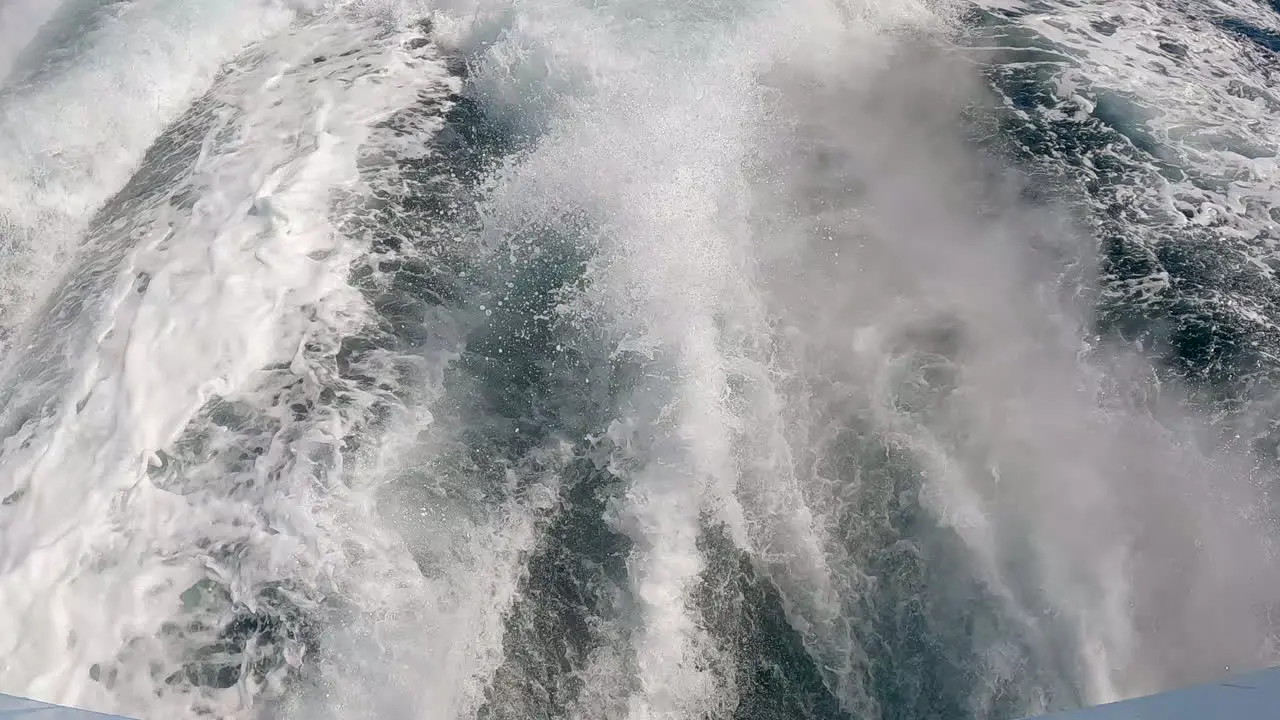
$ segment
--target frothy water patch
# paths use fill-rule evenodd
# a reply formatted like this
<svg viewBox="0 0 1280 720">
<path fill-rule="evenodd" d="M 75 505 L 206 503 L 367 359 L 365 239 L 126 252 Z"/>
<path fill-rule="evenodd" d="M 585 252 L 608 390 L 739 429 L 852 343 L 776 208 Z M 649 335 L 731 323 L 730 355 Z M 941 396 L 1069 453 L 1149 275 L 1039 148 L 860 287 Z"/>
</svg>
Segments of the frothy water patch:
<svg viewBox="0 0 1280 720">
<path fill-rule="evenodd" d="M 1277 440 L 1268 418 L 1274 408 L 1274 351 L 1277 341 L 1273 287 L 1276 193 L 1273 53 L 1228 27 L 1242 22 L 1261 29 L 1278 27 L 1276 14 L 1254 3 L 1213 3 L 1202 6 L 1156 3 L 1094 9 L 1031 3 L 977 17 L 975 44 L 999 48 L 985 69 L 1008 106 L 1000 130 L 1014 140 L 1003 149 L 1019 161 L 1061 178 L 1054 186 L 1065 199 L 1089 208 L 1080 215 L 1100 244 L 1102 331 L 1117 332 L 1157 358 L 1170 375 L 1195 387 L 1194 403 L 1210 415 L 1224 440 L 1238 439 L 1270 463 Z M 1040 59 L 1033 62 L 1012 62 L 1029 53 Z"/>
<path fill-rule="evenodd" d="M 4 358 L 23 321 L 60 279 L 93 215 L 128 182 L 160 133 L 209 87 L 223 63 L 249 45 L 287 27 L 309 3 L 285 0 L 168 2 L 109 2 L 68 0 L 42 30 L 27 46 L 21 70 L 0 87 L 0 134 L 6 139 L 0 150 L 0 358 Z"/>
<path fill-rule="evenodd" d="M 323 17 L 256 47 L 236 61 L 182 125 L 174 127 L 151 156 L 164 165 L 143 173 L 98 219 L 91 248 L 52 306 L 59 337 L 44 337 L 12 370 L 53 368 L 43 401 L 34 393 L 25 405 L 44 408 L 33 416 L 5 418 L 17 429 L 1 456 L 12 502 L 5 507 L 4 590 L 11 624 L 6 682 L 49 699 L 133 713 L 249 713 L 255 695 L 279 698 L 307 655 L 322 652 L 317 627 L 358 629 L 377 609 L 361 602 L 394 603 L 387 587 L 369 588 L 369 578 L 422 577 L 397 540 L 379 527 L 358 467 L 378 459 L 370 449 L 363 463 L 349 445 L 386 411 L 386 394 L 343 377 L 395 370 L 370 358 L 340 362 L 344 338 L 368 324 L 365 300 L 345 277 L 366 246 L 329 223 L 335 203 L 350 205 L 365 193 L 358 166 L 373 125 L 428 95 L 447 96 L 450 80 L 431 48 L 374 21 L 339 15 Z M 441 120 L 419 125 L 425 141 Z"/>
<path fill-rule="evenodd" d="M 29 695 L 143 715 L 336 718 L 1015 717 L 1164 687 L 1269 658 L 1270 476 L 1240 444 L 1223 446 L 1196 412 L 1257 407 L 1209 403 L 1231 355 L 1210 331 L 1201 356 L 1188 334 L 1156 368 L 1112 337 L 1155 339 L 1152 318 L 1201 291 L 1244 319 L 1250 276 L 1192 246 L 1263 236 L 1266 149 L 1234 128 L 1178 127 L 1178 112 L 1101 76 L 1118 63 L 1157 72 L 1223 52 L 1164 32 L 1133 58 L 1049 36 L 1047 9 L 1006 6 L 956 26 L 953 6 L 764 2 L 537 4 L 457 0 L 418 22 L 417 3 L 364 3 L 349 12 L 321 12 L 239 54 L 155 144 L 121 193 L 108 188 L 75 263 L 2 366 L 0 594 L 12 612 L 1 680 Z M 1210 86 L 1206 93 L 1266 99 L 1256 76 Z M 1120 22 L 1090 15 L 1089 41 L 1128 32 Z M 105 19 L 77 51 L 94 58 L 100 34 L 121 30 Z M 54 85 L 84 63 L 43 65 Z M 34 85 L 15 90 L 13 108 L 40 96 Z M 1230 52 L 1265 51 L 1241 38 Z M 1095 276 L 1094 235 L 1106 251 Z"/>
</svg>

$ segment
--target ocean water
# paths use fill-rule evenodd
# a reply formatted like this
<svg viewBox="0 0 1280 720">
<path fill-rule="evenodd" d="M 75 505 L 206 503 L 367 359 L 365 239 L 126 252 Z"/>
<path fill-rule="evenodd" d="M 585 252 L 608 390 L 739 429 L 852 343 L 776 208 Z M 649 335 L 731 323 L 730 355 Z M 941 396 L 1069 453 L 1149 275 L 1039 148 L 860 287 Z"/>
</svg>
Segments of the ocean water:
<svg viewBox="0 0 1280 720">
<path fill-rule="evenodd" d="M 62 0 L 0 0 L 0 693 L 141 718 L 777 720 L 1015 718 L 1117 700 L 1277 663 L 1279 372 L 1280 14 L 1268 3 L 885 0 Z"/>
</svg>

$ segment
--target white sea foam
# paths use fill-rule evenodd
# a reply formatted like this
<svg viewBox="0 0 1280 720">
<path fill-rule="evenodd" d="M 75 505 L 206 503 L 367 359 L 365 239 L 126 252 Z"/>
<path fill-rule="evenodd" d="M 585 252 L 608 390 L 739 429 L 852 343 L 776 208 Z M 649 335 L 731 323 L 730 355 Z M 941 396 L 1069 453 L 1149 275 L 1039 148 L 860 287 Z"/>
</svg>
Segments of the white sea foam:
<svg viewBox="0 0 1280 720">
<path fill-rule="evenodd" d="M 702 517 L 726 521 L 737 544 L 756 554 L 782 588 L 791 618 L 846 706 L 867 711 L 858 668 L 866 653 L 849 633 L 849 597 L 874 590 L 846 545 L 857 536 L 848 496 L 865 490 L 854 476 L 828 476 L 810 458 L 835 450 L 822 440 L 830 399 L 804 396 L 805 388 L 846 388 L 860 423 L 921 471 L 919 505 L 965 544 L 975 573 L 1009 619 L 1007 639 L 975 641 L 999 681 L 1023 682 L 1005 656 L 1010 637 L 1030 647 L 1037 663 L 1067 670 L 1066 689 L 1100 701 L 1210 674 L 1225 664 L 1263 661 L 1265 622 L 1253 607 L 1274 590 L 1275 578 L 1246 571 L 1267 558 L 1269 530 L 1231 520 L 1258 502 L 1245 461 L 1192 451 L 1185 438 L 1111 396 L 1120 368 L 1081 362 L 1084 309 L 1061 305 L 1051 287 L 1061 270 L 1044 265 L 1036 246 L 1084 261 L 1093 246 L 1043 209 L 1023 208 L 964 146 L 958 127 L 965 104 L 985 95 L 959 56 L 913 56 L 929 44 L 902 44 L 901 38 L 945 28 L 938 14 L 913 6 L 853 8 L 814 2 L 773 15 L 761 7 L 684 9 L 682 20 L 708 51 L 689 54 L 679 32 L 619 5 L 586 16 L 576 8 L 543 7 L 537 21 L 485 35 L 480 82 L 497 103 L 531 112 L 548 137 L 495 186 L 495 222 L 582 205 L 600 226 L 581 312 L 608 328 L 619 351 L 650 369 L 613 432 L 631 488 L 610 517 L 637 543 L 629 566 L 639 614 L 630 637 L 638 690 L 628 691 L 624 663 L 603 655 L 595 683 L 616 683 L 633 717 L 688 713 L 732 702 L 733 688 L 713 688 L 687 665 L 714 666 L 687 599 L 702 566 L 694 543 Z M 592 39 L 581 53 L 548 41 L 546 25 Z M 746 410 L 733 400 L 730 375 L 760 383 Z M 1168 582 L 1180 575 L 1202 578 L 1181 602 L 1168 602 Z M 529 57 L 540 58 L 567 89 L 525 76 Z M 1196 647 L 1195 656 L 1167 659 L 1171 642 Z M 677 67 L 648 54 L 664 43 Z M 1177 527 L 1198 527 L 1195 543 L 1178 538 Z M 953 350 L 928 350 L 928 342 L 959 343 Z M 777 472 L 768 481 L 753 462 Z M 779 429 L 773 412 L 794 424 Z"/>
<path fill-rule="evenodd" d="M 630 629 L 611 639 L 616 645 L 596 654 L 582 716 L 621 714 L 633 718 L 688 717 L 725 712 L 737 702 L 723 659 L 689 603 L 704 564 L 697 542 L 707 520 L 725 525 L 738 544 L 777 566 L 793 559 L 808 564 L 796 572 L 822 584 L 824 562 L 796 490 L 755 468 L 750 497 L 756 521 L 744 516 L 738 493 L 739 457 L 755 454 L 745 448 L 771 430 L 746 424 L 768 412 L 751 402 L 745 409 L 732 382 L 765 374 L 755 357 L 769 330 L 755 282 L 751 192 L 745 172 L 770 129 L 758 79 L 774 58 L 804 51 L 800 39 L 831 20 L 846 28 L 860 20 L 874 22 L 863 39 L 873 39 L 878 29 L 931 17 L 915 6 L 879 14 L 868 9 L 852 18 L 824 2 L 773 10 L 762 6 L 617 4 L 587 14 L 575 6 L 546 5 L 497 34 L 482 18 L 470 26 L 458 25 L 456 44 L 481 48 L 477 87 L 488 101 L 547 133 L 535 150 L 502 173 L 491 189 L 488 211 L 495 229 L 518 227 L 532 217 L 552 222 L 565 206 L 581 208 L 596 224 L 587 271 L 588 289 L 566 312 L 580 323 L 603 327 L 619 357 L 633 359 L 643 368 L 608 435 L 614 446 L 613 470 L 627 478 L 628 489 L 609 513 L 610 522 L 636 544 L 627 564 L 635 606 Z M 530 75 L 529 57 L 548 64 L 550 78 Z M 576 45 L 559 41 L 566 33 L 590 40 Z"/>
<path fill-rule="evenodd" d="M 1155 247 L 1167 234 L 1202 228 L 1231 253 L 1240 253 L 1264 278 L 1273 278 L 1272 260 L 1275 253 L 1275 208 L 1280 200 L 1280 167 L 1275 146 L 1280 133 L 1275 110 L 1280 107 L 1273 53 L 1245 34 L 1248 26 L 1260 33 L 1280 31 L 1280 17 L 1260 3 L 1226 1 L 1210 3 L 1139 2 L 1090 6 L 1031 2 L 979 4 L 1010 18 L 1011 26 L 1039 38 L 1032 46 L 1055 48 L 1064 54 L 1056 61 L 1041 60 L 1053 87 L 1054 103 L 1014 111 L 1025 117 L 1072 118 L 1082 123 L 1093 115 L 1103 116 L 1139 149 L 1116 160 L 1130 167 L 1118 201 L 1144 222 L 1134 222 L 1126 229 L 1136 240 Z M 1097 179 L 1115 148 L 1093 148 L 1080 171 Z M 1255 307 L 1261 300 L 1223 287 L 1220 298 L 1230 310 Z M 1261 330 L 1275 330 L 1275 319 L 1256 311 L 1250 316 Z M 1168 287 L 1169 276 L 1150 277 L 1148 293 Z"/>
<path fill-rule="evenodd" d="M 480 253 L 497 253 L 534 223 L 569 232 L 588 256 L 583 291 L 560 306 L 561 319 L 632 369 L 605 437 L 610 470 L 624 481 L 606 520 L 631 541 L 625 618 L 608 618 L 573 715 L 642 720 L 726 715 L 739 699 L 730 657 L 692 599 L 707 565 L 698 538 L 714 524 L 769 578 L 827 687 L 849 711 L 875 714 L 859 626 L 881 583 L 866 567 L 880 551 L 927 557 L 941 538 L 958 541 L 960 562 L 937 575 L 959 587 L 926 588 L 939 603 L 971 604 L 964 582 L 976 578 L 1006 624 L 971 638 L 992 688 L 973 689 L 976 714 L 1005 681 L 1050 686 L 1101 701 L 1262 659 L 1266 626 L 1254 607 L 1277 591 L 1255 487 L 1239 456 L 1200 451 L 1194 416 L 1126 401 L 1114 389 L 1141 387 L 1142 362 L 1084 360 L 1082 309 L 1064 306 L 1049 289 L 1060 269 L 1044 265 L 1034 246 L 1082 256 L 1093 248 L 1039 208 L 1024 208 L 972 155 L 955 129 L 966 103 L 986 96 L 959 56 L 933 54 L 953 9 L 913 3 L 524 3 L 456 1 L 433 15 L 440 38 L 470 59 L 474 92 L 494 118 L 533 138 L 487 180 Z M 467 322 L 444 311 L 424 319 L 437 343 L 422 354 L 425 406 L 401 411 L 362 455 L 341 447 L 374 413 L 378 393 L 344 386 L 343 404 L 318 402 L 336 380 L 336 346 L 372 318 L 346 272 L 364 249 L 330 223 L 334 192 L 364 193 L 356 161 L 374 122 L 428 94 L 436 100 L 453 86 L 428 48 L 415 61 L 387 28 L 416 15 L 421 3 L 365 2 L 358 16 L 322 14 L 285 33 L 297 9 L 284 4 L 186 5 L 134 2 L 82 41 L 82 58 L 0 98 L 0 125 L 20 140 L 0 149 L 8 205 L 0 206 L 17 250 L 74 233 L 131 173 L 147 145 L 237 47 L 270 35 L 213 86 L 199 158 L 173 187 L 143 191 L 131 220 L 92 235 L 129 248 L 92 313 L 58 329 L 88 340 L 42 342 L 35 322 L 5 382 L 22 382 L 26 367 L 69 363 L 51 402 L 13 402 L 0 416 L 15 432 L 0 452 L 0 601 L 0 689 L 150 717 L 250 716 L 253 696 L 279 687 L 307 643 L 285 637 L 283 666 L 218 693 L 164 684 L 194 648 L 164 626 L 188 616 L 183 592 L 212 577 L 240 609 L 268 610 L 263 588 L 282 586 L 303 615 L 326 622 L 309 682 L 288 710 L 298 717 L 470 717 L 485 700 L 485 684 L 502 661 L 503 621 L 570 452 L 556 441 L 506 477 L 536 480 L 519 501 L 476 502 L 455 418 L 431 414 Z M 133 75 L 139 57 L 174 66 L 154 112 L 138 113 L 156 77 Z M 901 537 L 885 508 L 920 510 L 935 537 Z M 396 360 L 384 352 L 364 367 L 382 380 Z M 71 97 L 66 122 L 34 123 Z M 1049 671 L 1019 676 L 1022 649 Z M 20 251 L 7 273 L 42 274 Z M 1226 208 L 1232 198 L 1199 188 L 1200 198 Z M 898 486 L 877 478 L 884 471 L 915 474 Z M 39 294 L 23 279 L 11 298 Z"/>
<path fill-rule="evenodd" d="M 169 185 L 142 189 L 127 221 L 94 234 L 108 243 L 141 237 L 114 275 L 101 313 L 63 331 L 96 324 L 65 384 L 41 417 L 6 417 L 17 430 L 0 455 L 0 480 L 10 501 L 1 514 L 0 595 L 6 608 L 0 684 L 7 690 L 51 700 L 149 717 L 185 717 L 203 707 L 223 716 L 245 715 L 253 695 L 280 678 L 244 675 L 231 691 L 203 693 L 168 686 L 164 678 L 199 648 L 169 644 L 168 623 L 184 623 L 184 590 L 212 576 L 239 606 L 258 612 L 264 587 L 284 582 L 303 612 L 323 613 L 315 598 L 330 595 L 358 611 L 328 631 L 319 673 L 321 706 L 344 717 L 451 717 L 478 701 L 471 658 L 484 658 L 483 637 L 494 647 L 503 602 L 512 594 L 516 551 L 529 531 L 512 518 L 462 519 L 442 528 L 455 544 L 440 575 L 424 578 L 395 527 L 411 528 L 380 516 L 373 496 L 401 464 L 393 451 L 343 459 L 340 446 L 368 399 L 344 409 L 319 407 L 311 420 L 293 421 L 285 397 L 312 404 L 335 371 L 312 362 L 337 351 L 337 342 L 368 322 L 365 300 L 345 280 L 351 262 L 364 248 L 329 222 L 336 191 L 362 193 L 357 160 L 374 123 L 430 94 L 440 96 L 451 87 L 438 59 L 411 57 L 381 14 L 370 20 L 342 12 L 318 17 L 255 46 L 211 91 L 213 124 L 192 166 Z M 232 423 L 198 411 L 212 401 L 242 418 Z M 413 438 L 431 419 L 425 409 L 419 418 L 404 417 L 404 433 Z M 290 665 L 300 662 L 297 642 L 283 648 Z M 442 120 L 418 128 L 425 143 Z M 251 445 L 258 445 L 258 460 L 241 464 Z M 304 697 L 303 717 L 320 717 Z"/>
<path fill-rule="evenodd" d="M 66 264 L 90 216 L 127 181 L 160 131 L 208 87 L 222 63 L 245 46 L 287 26 L 306 5 L 285 0 L 166 2 L 143 0 L 125 3 L 67 3 L 64 16 L 51 24 L 90 27 L 84 34 L 67 33 L 67 46 L 46 48 L 47 56 L 26 58 L 32 69 L 0 90 L 0 275 L 0 334 L 7 335 L 21 322 Z M 47 10 L 22 12 L 25 29 L 52 12 Z"/>
</svg>

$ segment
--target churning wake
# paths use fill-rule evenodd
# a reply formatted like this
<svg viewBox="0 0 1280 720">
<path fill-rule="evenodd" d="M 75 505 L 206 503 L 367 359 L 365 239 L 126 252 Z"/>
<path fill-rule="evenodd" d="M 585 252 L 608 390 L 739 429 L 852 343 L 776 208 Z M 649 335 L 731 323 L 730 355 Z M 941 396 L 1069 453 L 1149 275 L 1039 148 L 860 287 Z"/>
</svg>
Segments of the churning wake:
<svg viewBox="0 0 1280 720">
<path fill-rule="evenodd" d="M 0 692 L 143 718 L 707 719 L 1012 718 L 1143 694 L 1275 662 L 1280 573 L 1275 572 L 1280 296 L 1276 289 L 1280 13 L 1244 0 L 1187 6 L 1164 0 L 1083 9 L 1075 3 L 924 0 L 440 0 L 3 0 L 0 19 Z"/>
</svg>

